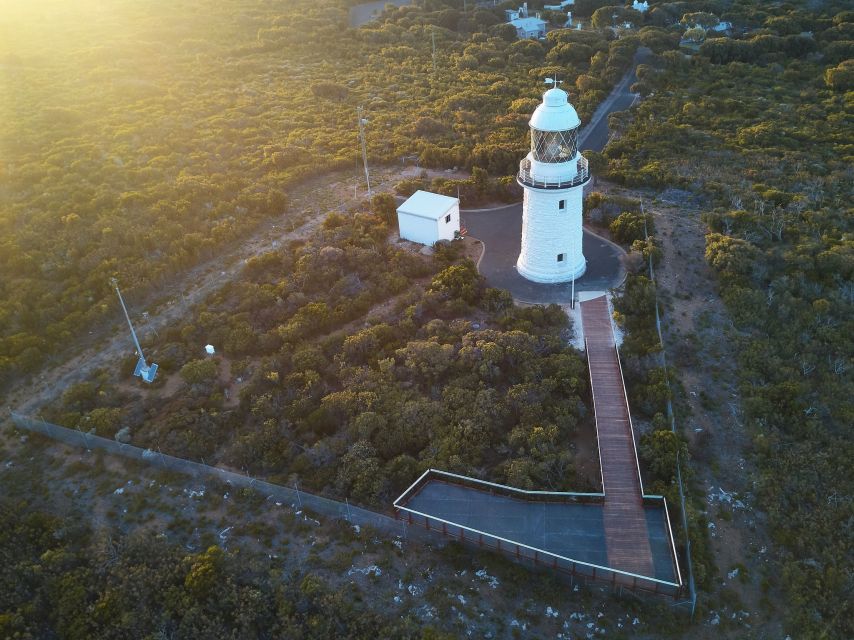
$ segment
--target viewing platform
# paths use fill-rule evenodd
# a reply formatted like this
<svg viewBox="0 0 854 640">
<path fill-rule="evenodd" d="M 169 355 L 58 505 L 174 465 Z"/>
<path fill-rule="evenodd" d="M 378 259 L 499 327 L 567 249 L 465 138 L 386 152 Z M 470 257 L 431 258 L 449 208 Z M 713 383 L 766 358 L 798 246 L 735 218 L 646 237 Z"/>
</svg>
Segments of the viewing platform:
<svg viewBox="0 0 854 640">
<path fill-rule="evenodd" d="M 463 542 L 501 551 L 517 558 L 576 576 L 637 590 L 678 597 L 684 589 L 665 497 L 644 493 L 625 388 L 605 295 L 580 303 L 589 368 L 603 485 L 601 494 L 524 490 L 437 470 L 428 470 L 393 503 L 399 518 Z"/>
<path fill-rule="evenodd" d="M 585 158 L 581 157 L 576 164 L 576 172 L 557 176 L 553 178 L 541 179 L 535 178 L 531 173 L 531 163 L 529 159 L 525 158 L 520 163 L 520 167 L 517 179 L 520 185 L 538 189 L 565 189 L 585 184 L 590 178 L 588 162 Z"/>
</svg>

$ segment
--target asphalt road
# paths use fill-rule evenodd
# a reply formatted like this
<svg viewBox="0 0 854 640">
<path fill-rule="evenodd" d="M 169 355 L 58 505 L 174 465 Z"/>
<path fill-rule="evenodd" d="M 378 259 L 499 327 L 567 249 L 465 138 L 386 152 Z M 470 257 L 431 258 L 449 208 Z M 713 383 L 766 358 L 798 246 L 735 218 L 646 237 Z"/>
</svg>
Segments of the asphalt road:
<svg viewBox="0 0 854 640">
<path fill-rule="evenodd" d="M 412 0 L 379 0 L 379 1 L 364 3 L 351 7 L 349 14 L 349 20 L 350 26 L 355 28 L 360 26 L 369 22 L 382 12 L 386 4 L 393 4 L 397 6 L 402 6 L 410 4 Z"/>
<path fill-rule="evenodd" d="M 515 265 L 520 249 L 522 218 L 522 205 L 521 203 L 485 211 L 461 211 L 461 223 L 468 231 L 469 235 L 484 242 L 485 252 L 479 264 L 479 272 L 485 276 L 490 286 L 509 290 L 516 301 L 542 304 L 549 303 L 569 303 L 571 299 L 571 283 L 557 284 L 541 284 L 528 281 L 517 273 Z M 575 291 L 604 291 L 620 284 L 625 276 L 620 257 L 625 254 L 618 246 L 590 232 L 585 229 L 582 249 L 587 261 L 587 272 L 575 282 Z"/>
<path fill-rule="evenodd" d="M 636 53 L 632 68 L 603 102 L 599 106 L 591 118 L 591 122 L 580 132 L 578 149 L 601 152 L 607 144 L 609 138 L 608 115 L 614 112 L 629 109 L 637 98 L 637 94 L 631 93 L 629 89 L 637 80 L 636 69 L 638 64 L 644 63 L 652 51 L 642 46 Z"/>
</svg>

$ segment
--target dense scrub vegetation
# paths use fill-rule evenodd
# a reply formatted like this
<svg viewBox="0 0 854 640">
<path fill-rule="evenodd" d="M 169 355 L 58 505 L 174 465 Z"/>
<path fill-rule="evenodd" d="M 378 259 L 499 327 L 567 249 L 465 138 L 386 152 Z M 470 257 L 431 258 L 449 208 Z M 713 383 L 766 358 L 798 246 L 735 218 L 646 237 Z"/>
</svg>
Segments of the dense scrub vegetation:
<svg viewBox="0 0 854 640">
<path fill-rule="evenodd" d="M 656 58 L 639 73 L 646 98 L 631 116 L 617 120 L 622 136 L 605 150 L 610 176 L 628 184 L 653 186 L 678 185 L 703 194 L 708 200 L 706 260 L 720 273 L 721 294 L 738 328 L 731 335 L 739 361 L 742 401 L 761 472 L 759 506 L 769 514 L 774 537 L 785 552 L 779 573 L 791 603 L 785 615 L 793 633 L 799 637 L 850 637 L 854 634 L 850 606 L 852 572 L 851 541 L 852 493 L 851 462 L 854 458 L 851 363 L 854 308 L 854 244 L 852 240 L 852 146 L 850 64 L 854 14 L 828 2 L 816 11 L 747 1 L 727 7 L 729 18 L 749 31 L 735 39 L 708 39 L 692 58 L 672 51 Z M 718 3 L 693 3 L 715 7 Z"/>
<path fill-rule="evenodd" d="M 368 120 L 368 152 L 372 162 L 398 163 L 405 157 L 430 167 L 480 167 L 496 177 L 511 173 L 526 147 L 527 117 L 537 103 L 544 75 L 559 73 L 583 118 L 588 116 L 629 63 L 638 39 L 631 37 L 615 40 L 593 32 L 556 31 L 544 42 L 518 41 L 508 32 L 500 9 L 461 12 L 456 0 L 429 0 L 421 6 L 392 10 L 381 20 L 359 29 L 348 28 L 347 2 L 336 0 L 269 3 L 253 0 L 191 4 L 118 0 L 104 10 L 100 3 L 39 0 L 8 7 L 0 53 L 0 66 L 5 88 L 0 106 L 0 138 L 4 152 L 0 192 L 0 386 L 39 368 L 47 355 L 76 340 L 81 329 L 118 316 L 108 279 L 117 275 L 130 297 L 156 291 L 173 277 L 287 208 L 287 192 L 294 184 L 336 169 L 355 170 L 358 156 L 355 106 L 363 104 Z M 438 51 L 433 63 L 432 37 Z"/>
<path fill-rule="evenodd" d="M 6 638 L 62 638 L 70 640 L 96 638 L 146 638 L 165 637 L 185 639 L 268 638 L 320 639 L 337 638 L 439 638 L 448 637 L 410 619 L 399 620 L 377 613 L 356 601 L 357 588 L 350 592 L 332 589 L 321 577 L 308 573 L 285 571 L 267 556 L 237 547 L 227 551 L 215 545 L 196 553 L 187 552 L 182 546 L 150 533 L 112 537 L 104 531 L 92 531 L 78 519 L 73 524 L 26 501 L 3 496 L 0 502 L 0 636 Z"/>
<path fill-rule="evenodd" d="M 258 257 L 247 264 L 243 278 L 225 287 L 196 312 L 193 321 L 162 335 L 156 357 L 162 368 L 162 384 L 179 369 L 184 391 L 163 401 L 156 387 L 142 402 L 125 394 L 107 378 L 71 387 L 53 417 L 62 424 L 93 430 L 107 436 L 131 437 L 134 444 L 157 447 L 179 456 L 227 464 L 282 481 L 296 476 L 302 485 L 371 504 L 385 505 L 429 466 L 494 479 L 520 487 L 580 490 L 567 446 L 585 413 L 586 374 L 583 360 L 565 342 L 566 317 L 558 307 L 515 308 L 507 293 L 486 287 L 470 261 L 458 259 L 454 246 L 440 246 L 431 259 L 386 244 L 388 228 L 376 214 L 360 213 L 352 216 L 330 215 L 316 238 Z M 247 377 L 239 398 L 226 398 L 231 376 Z M 207 341 L 221 349 L 227 360 L 200 357 Z"/>
</svg>

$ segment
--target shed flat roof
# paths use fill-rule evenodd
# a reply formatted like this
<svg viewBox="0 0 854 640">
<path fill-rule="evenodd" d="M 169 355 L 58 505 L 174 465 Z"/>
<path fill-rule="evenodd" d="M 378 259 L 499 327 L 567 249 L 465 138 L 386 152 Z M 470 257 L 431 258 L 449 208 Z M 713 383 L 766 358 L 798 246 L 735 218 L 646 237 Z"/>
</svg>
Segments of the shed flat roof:
<svg viewBox="0 0 854 640">
<path fill-rule="evenodd" d="M 418 190 L 401 205 L 397 209 L 398 212 L 434 220 L 437 220 L 444 216 L 454 206 L 459 204 L 459 199 L 422 190 Z"/>
</svg>

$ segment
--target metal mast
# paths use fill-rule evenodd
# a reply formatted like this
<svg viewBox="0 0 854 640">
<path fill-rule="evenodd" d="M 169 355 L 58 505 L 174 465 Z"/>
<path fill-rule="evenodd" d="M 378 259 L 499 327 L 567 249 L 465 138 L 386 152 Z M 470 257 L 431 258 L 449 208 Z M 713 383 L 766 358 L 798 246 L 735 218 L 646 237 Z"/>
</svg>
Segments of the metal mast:
<svg viewBox="0 0 854 640">
<path fill-rule="evenodd" d="M 137 352 L 139 356 L 139 360 L 134 371 L 134 375 L 142 378 L 145 382 L 152 383 L 155 377 L 159 365 L 152 363 L 150 366 L 145 359 L 141 346 L 139 342 L 130 318 L 116 279 L 114 277 L 111 281 L 116 291 L 131 333 L 132 338 Z"/>
<path fill-rule="evenodd" d="M 363 109 L 360 105 L 357 109 L 359 132 L 362 156 L 366 180 L 368 195 L 371 199 L 372 194 L 368 167 L 366 145 L 365 131 L 364 126 L 368 121 L 368 120 L 362 117 Z"/>
</svg>

